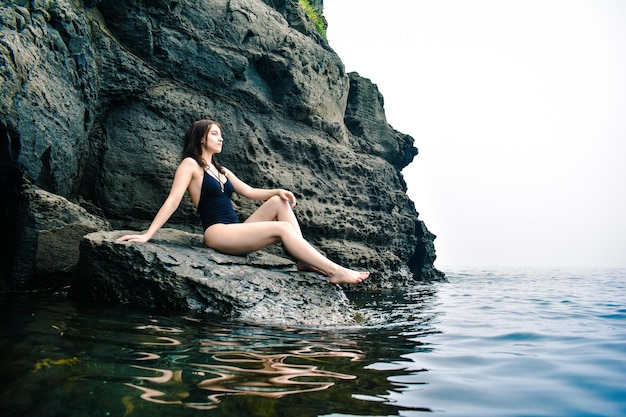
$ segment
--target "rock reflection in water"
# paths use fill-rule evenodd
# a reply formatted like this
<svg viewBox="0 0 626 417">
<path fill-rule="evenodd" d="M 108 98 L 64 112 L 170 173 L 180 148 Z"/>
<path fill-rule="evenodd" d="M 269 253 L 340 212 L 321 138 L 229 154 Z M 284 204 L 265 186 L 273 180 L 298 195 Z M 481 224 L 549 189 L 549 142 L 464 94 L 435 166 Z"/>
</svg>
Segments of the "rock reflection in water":
<svg viewBox="0 0 626 417">
<path fill-rule="evenodd" d="M 0 326 L 4 342 L 0 344 L 0 368 L 4 378 L 0 379 L 0 415 L 10 417 L 60 415 L 74 417 L 90 416 L 199 416 L 204 407 L 217 416 L 291 415 L 306 416 L 331 415 L 397 415 L 402 410 L 424 411 L 420 401 L 399 404 L 398 398 L 407 398 L 407 392 L 421 392 L 430 372 L 420 361 L 406 359 L 418 353 L 427 358 L 435 348 L 427 338 L 437 331 L 437 308 L 432 287 L 403 293 L 391 292 L 352 294 L 351 299 L 370 321 L 355 327 L 309 329 L 273 328 L 237 323 L 216 323 L 204 315 L 188 316 L 147 311 L 127 306 L 71 303 L 57 297 L 0 298 Z"/>
<path fill-rule="evenodd" d="M 141 372 L 134 382 L 125 384 L 141 391 L 140 399 L 158 404 L 175 404 L 196 409 L 214 409 L 223 396 L 244 395 L 277 398 L 289 395 L 324 390 L 334 385 L 336 379 L 345 380 L 356 379 L 356 376 L 319 368 L 331 364 L 334 359 L 356 361 L 363 359 L 363 352 L 350 348 L 348 343 L 336 342 L 332 343 L 302 340 L 272 340 L 260 335 L 238 335 L 229 333 L 229 329 L 218 329 L 207 339 L 186 341 L 169 336 L 154 336 L 154 341 L 143 342 L 144 347 L 151 346 L 164 348 L 175 347 L 176 351 L 155 352 L 137 351 L 135 360 L 143 363 L 130 365 Z M 184 333 L 181 329 L 148 325 L 135 328 L 160 333 Z M 145 366 L 152 361 L 156 366 Z"/>
</svg>

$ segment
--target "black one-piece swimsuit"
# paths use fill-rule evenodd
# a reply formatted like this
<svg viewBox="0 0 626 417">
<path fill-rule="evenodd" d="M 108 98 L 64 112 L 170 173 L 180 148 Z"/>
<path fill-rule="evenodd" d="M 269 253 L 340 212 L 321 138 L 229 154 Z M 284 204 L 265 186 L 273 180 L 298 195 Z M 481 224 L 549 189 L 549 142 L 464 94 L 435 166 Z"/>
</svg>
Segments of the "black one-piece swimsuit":
<svg viewBox="0 0 626 417">
<path fill-rule="evenodd" d="M 230 198 L 234 191 L 234 187 L 227 177 L 222 191 L 221 183 L 214 177 L 205 171 L 202 184 L 200 197 L 197 209 L 202 221 L 204 231 L 213 224 L 226 224 L 241 223 L 233 207 Z"/>
</svg>

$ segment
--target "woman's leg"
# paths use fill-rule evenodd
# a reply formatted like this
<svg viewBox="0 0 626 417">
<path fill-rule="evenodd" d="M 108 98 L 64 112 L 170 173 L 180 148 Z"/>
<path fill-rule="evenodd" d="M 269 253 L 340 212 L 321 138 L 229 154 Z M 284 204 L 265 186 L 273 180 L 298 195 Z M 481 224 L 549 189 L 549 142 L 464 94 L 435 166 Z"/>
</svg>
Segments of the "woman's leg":
<svg viewBox="0 0 626 417">
<path fill-rule="evenodd" d="M 280 221 L 287 221 L 298 235 L 303 236 L 298 221 L 289 202 L 282 200 L 279 196 L 274 196 L 264 202 L 245 222 L 246 223 L 264 221 L 271 221 L 275 220 Z"/>
<path fill-rule="evenodd" d="M 282 200 L 279 196 L 274 196 L 263 203 L 245 222 L 273 221 L 274 220 L 288 222 L 299 236 L 302 236 L 301 228 L 289 202 Z M 325 272 L 318 269 L 299 259 L 298 258 L 297 265 L 298 270 L 305 271 L 311 271 L 323 274 L 325 274 Z"/>
<path fill-rule="evenodd" d="M 295 257 L 308 265 L 320 270 L 328 276 L 331 283 L 344 284 L 355 284 L 361 282 L 369 276 L 369 272 L 359 272 L 342 267 L 326 258 L 312 246 L 286 221 L 259 221 L 234 224 L 216 224 L 208 228 L 205 232 L 205 242 L 207 246 L 222 252 L 237 255 L 243 255 L 263 248 L 273 243 L 282 242 L 286 249 Z"/>
</svg>

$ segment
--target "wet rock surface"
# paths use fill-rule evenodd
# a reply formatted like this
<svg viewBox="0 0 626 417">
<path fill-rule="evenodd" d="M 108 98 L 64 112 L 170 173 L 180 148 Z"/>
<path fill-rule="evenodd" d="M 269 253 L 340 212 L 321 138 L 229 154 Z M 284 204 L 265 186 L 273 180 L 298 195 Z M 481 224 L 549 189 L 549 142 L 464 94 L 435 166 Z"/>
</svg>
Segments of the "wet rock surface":
<svg viewBox="0 0 626 417">
<path fill-rule="evenodd" d="M 82 242 L 79 262 L 72 283 L 70 296 L 75 299 L 102 301 L 136 305 L 141 307 L 181 311 L 190 310 L 201 311 L 221 319 L 277 325 L 321 326 L 355 324 L 355 312 L 351 309 L 349 301 L 340 286 L 329 283 L 326 277 L 313 273 L 298 272 L 292 260 L 264 251 L 256 252 L 244 257 L 224 255 L 204 246 L 201 235 L 166 228 L 159 231 L 152 240 L 146 243 L 115 242 L 125 231 L 97 232 L 88 234 Z"/>
</svg>

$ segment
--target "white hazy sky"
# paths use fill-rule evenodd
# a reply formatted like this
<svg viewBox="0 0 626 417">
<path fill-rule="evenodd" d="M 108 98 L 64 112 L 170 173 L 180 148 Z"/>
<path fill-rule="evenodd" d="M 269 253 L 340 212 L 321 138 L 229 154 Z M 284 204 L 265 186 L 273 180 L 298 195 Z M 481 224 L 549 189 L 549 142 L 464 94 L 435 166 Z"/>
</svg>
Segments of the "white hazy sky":
<svg viewBox="0 0 626 417">
<path fill-rule="evenodd" d="M 428 0 L 324 0 L 324 14 L 328 21 L 328 41 L 350 71 L 354 71 L 376 83 L 384 97 L 387 120 L 396 129 L 413 137 L 420 153 L 403 172 L 421 219 L 437 237 L 435 242 L 438 258 L 435 266 L 626 266 L 626 1 L 618 0 Z"/>
</svg>

